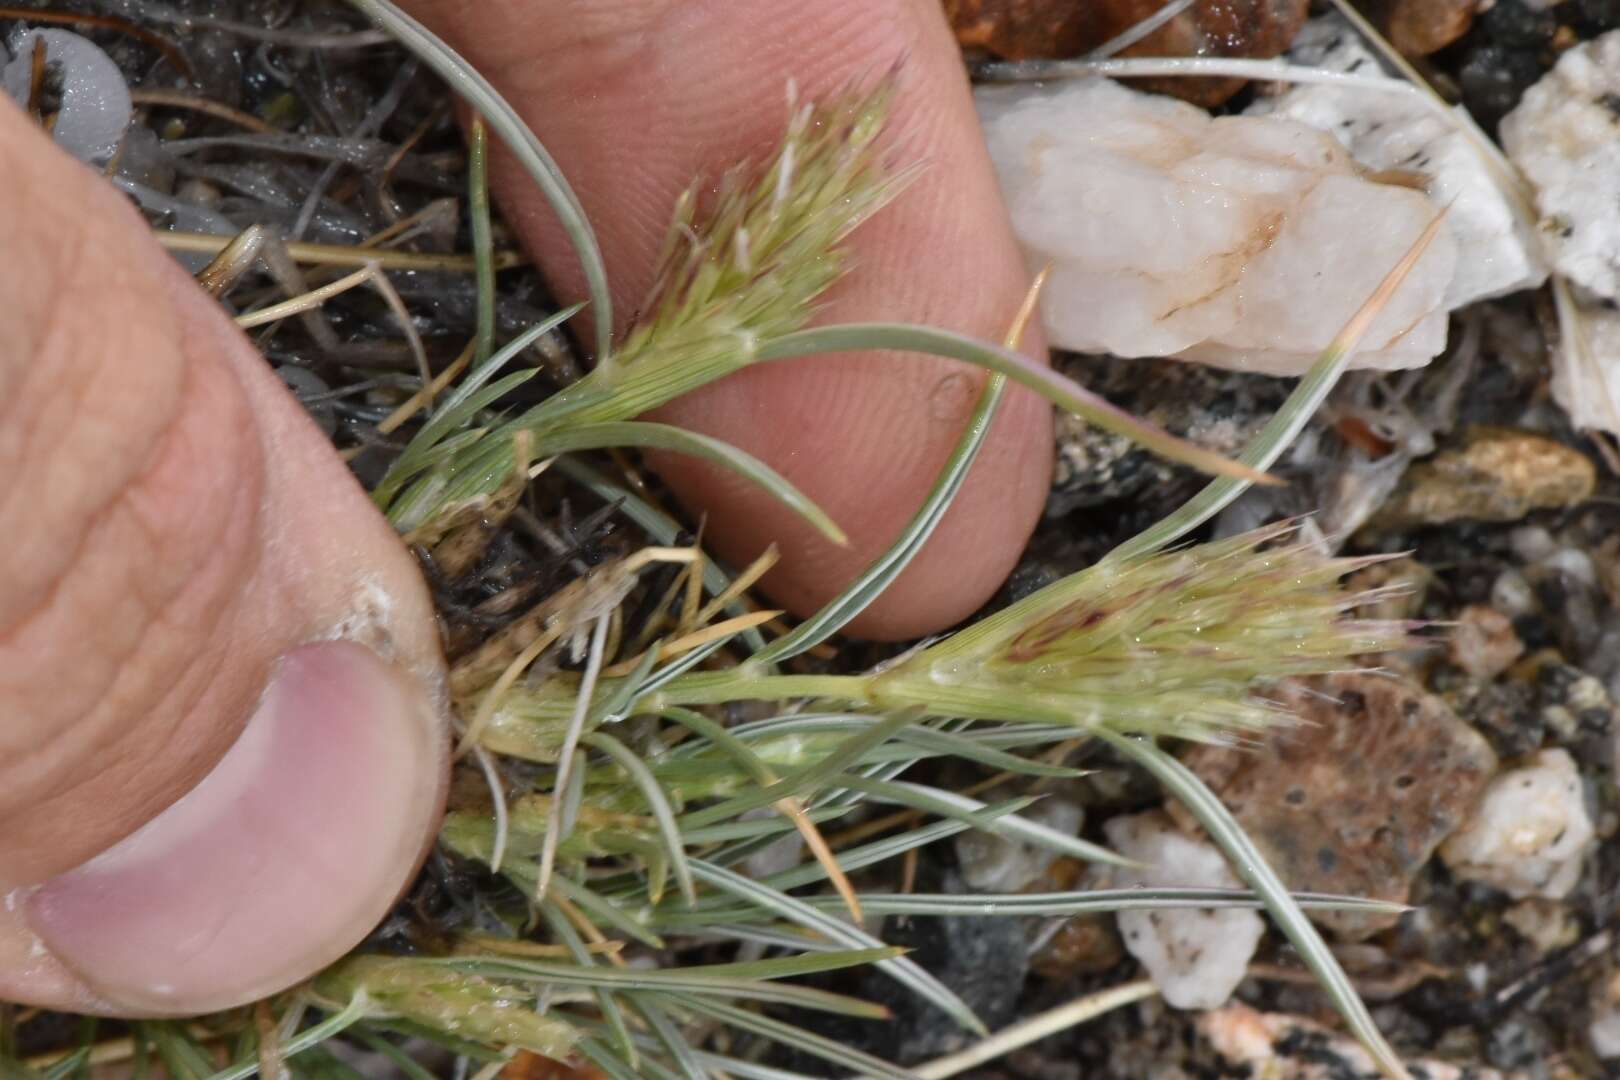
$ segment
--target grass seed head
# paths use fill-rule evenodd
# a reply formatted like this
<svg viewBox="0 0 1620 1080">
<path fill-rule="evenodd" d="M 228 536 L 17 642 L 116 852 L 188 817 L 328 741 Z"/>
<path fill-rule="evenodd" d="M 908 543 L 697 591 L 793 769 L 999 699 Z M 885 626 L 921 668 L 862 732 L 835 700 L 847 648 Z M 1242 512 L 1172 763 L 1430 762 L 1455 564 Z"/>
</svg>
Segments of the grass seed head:
<svg viewBox="0 0 1620 1080">
<path fill-rule="evenodd" d="M 1054 584 L 959 634 L 928 649 L 880 677 L 878 695 L 886 701 L 996 719 L 1066 722 L 1213 741 L 1266 727 L 1282 714 L 1261 696 L 1266 684 L 1282 678 L 1358 668 L 1357 657 L 1409 645 L 1410 624 L 1349 618 L 1346 614 L 1362 600 L 1341 588 L 1340 578 L 1367 564 L 1366 559 L 1327 559 L 1298 537 L 1294 523 L 1283 523 L 1227 540 L 1118 562 L 1106 561 Z"/>
</svg>

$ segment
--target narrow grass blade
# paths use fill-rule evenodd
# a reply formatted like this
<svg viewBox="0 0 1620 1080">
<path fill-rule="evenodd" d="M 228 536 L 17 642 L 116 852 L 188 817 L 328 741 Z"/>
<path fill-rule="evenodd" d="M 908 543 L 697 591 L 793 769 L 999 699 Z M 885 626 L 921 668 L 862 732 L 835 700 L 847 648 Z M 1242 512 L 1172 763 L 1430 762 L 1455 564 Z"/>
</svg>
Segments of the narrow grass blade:
<svg viewBox="0 0 1620 1080">
<path fill-rule="evenodd" d="M 606 754 L 623 769 L 641 793 L 656 822 L 670 857 L 670 864 L 682 894 L 689 905 L 696 903 L 696 894 L 681 835 L 673 810 L 662 787 L 646 764 L 620 741 L 605 733 L 598 731 L 583 736 L 582 743 Z"/>
<path fill-rule="evenodd" d="M 584 1038 L 576 1045 L 575 1049 L 612 1080 L 644 1080 L 633 1065 L 623 1060 L 611 1047 L 597 1039 Z"/>
<path fill-rule="evenodd" d="M 934 355 L 965 362 L 1005 375 L 1093 425 L 1129 439 L 1164 457 L 1214 475 L 1240 477 L 1252 483 L 1273 485 L 1278 482 L 1251 467 L 1202 448 L 1139 419 L 1055 371 L 1015 352 L 953 332 L 928 327 L 889 323 L 858 323 L 808 329 L 789 334 L 761 344 L 756 359 L 765 361 L 831 353 L 880 349 Z"/>
<path fill-rule="evenodd" d="M 655 993 L 643 992 L 631 992 L 627 997 L 635 1011 L 641 1016 L 657 1040 L 665 1049 L 685 1080 L 710 1080 L 694 1050 L 680 1030 L 669 1018 L 662 1004 L 663 996 Z"/>
<path fill-rule="evenodd" d="M 1096 734 L 1151 773 L 1188 809 L 1227 856 L 1232 869 L 1262 898 L 1275 923 L 1291 941 L 1355 1035 L 1386 1077 L 1396 1080 L 1412 1080 L 1411 1075 L 1384 1038 L 1334 954 L 1237 821 L 1199 777 L 1170 754 L 1144 738 L 1119 735 L 1101 727 Z"/>
<path fill-rule="evenodd" d="M 996 374 L 986 383 L 967 427 L 935 481 L 925 501 L 892 546 L 877 559 L 833 600 L 790 632 L 756 655 L 756 661 L 778 663 L 802 653 L 830 638 L 866 609 L 909 564 L 929 539 L 954 500 L 978 456 L 1005 391 L 1006 377 Z"/>
<path fill-rule="evenodd" d="M 1270 467 L 1304 428 L 1346 369 L 1365 332 L 1439 233 L 1445 214 L 1439 213 L 1313 364 L 1286 401 L 1237 459 L 1261 471 Z M 1249 482 L 1236 476 L 1216 478 L 1181 507 L 1108 554 L 1105 559 L 1122 562 L 1168 546 L 1218 514 L 1246 490 Z"/>
<path fill-rule="evenodd" d="M 488 183 L 488 146 L 487 129 L 483 119 L 475 117 L 471 125 L 468 170 L 469 192 L 469 212 L 476 273 L 477 297 L 475 366 L 482 366 L 493 354 L 496 325 L 496 293 L 490 198 Z"/>
<path fill-rule="evenodd" d="M 596 987 L 593 993 L 603 1017 L 615 1041 L 633 1069 L 638 1063 L 638 1055 L 622 1010 L 613 991 L 605 987 Z M 585 967 L 597 967 L 597 961 L 591 954 L 577 930 L 553 903 L 540 904 L 540 912 L 555 938 L 561 941 L 569 951 L 575 963 Z"/>
<path fill-rule="evenodd" d="M 797 956 L 744 963 L 682 967 L 658 970 L 585 968 L 573 965 L 500 957 L 455 957 L 424 961 L 494 978 L 587 987 L 607 987 L 619 990 L 656 990 L 749 999 L 871 1019 L 885 1019 L 890 1013 L 883 1007 L 844 995 L 772 980 L 869 964 L 899 955 L 900 950 L 885 948 L 808 953 Z"/>
<path fill-rule="evenodd" d="M 552 881 L 552 888 L 565 899 L 577 905 L 601 925 L 652 948 L 661 949 L 667 947 L 665 942 L 612 902 L 601 896 L 591 889 L 564 876 L 555 876 Z"/>
<path fill-rule="evenodd" d="M 611 353 L 612 305 L 601 251 L 581 205 L 553 158 L 509 103 L 468 62 L 390 0 L 348 0 L 354 6 L 436 72 L 479 112 L 538 184 L 561 223 L 581 264 L 592 306 L 598 364 L 604 362 Z"/>
<path fill-rule="evenodd" d="M 545 434 L 536 444 L 536 457 L 546 457 L 569 452 L 620 447 L 661 450 L 698 458 L 723 466 L 762 488 L 809 523 L 828 539 L 839 545 L 847 545 L 848 537 L 819 506 L 777 471 L 747 452 L 720 440 L 673 426 L 645 421 L 619 421 L 567 426 Z"/>
<path fill-rule="evenodd" d="M 576 705 L 565 733 L 559 756 L 554 788 L 560 808 L 562 795 L 567 792 L 575 761 L 575 755 L 591 705 L 598 675 L 601 669 L 610 619 L 605 614 L 597 618 L 591 637 L 585 670 L 581 678 Z M 543 902 L 551 877 L 558 845 L 564 837 L 563 812 L 548 815 L 535 891 L 535 902 Z"/>
<path fill-rule="evenodd" d="M 862 903 L 869 914 L 918 916 L 987 917 L 1070 916 L 1128 910 L 1159 910 L 1225 908 L 1254 909 L 1266 907 L 1266 901 L 1251 891 L 1235 889 L 1143 888 L 1016 894 L 906 894 L 866 893 Z M 1304 910 L 1398 914 L 1411 909 L 1402 905 L 1327 894 L 1293 893 L 1293 900 Z M 830 897 L 807 897 L 804 902 L 824 911 L 835 907 Z M 736 916 L 734 910 L 704 911 L 704 915 Z"/>
<path fill-rule="evenodd" d="M 867 792 L 878 801 L 898 803 L 936 815 L 971 819 L 976 826 L 1003 837 L 1017 840 L 1083 860 L 1132 867 L 1139 864 L 1105 848 L 1013 814 L 1004 815 L 984 822 L 976 816 L 987 809 L 986 804 L 972 798 L 925 785 L 906 782 L 862 780 L 852 781 L 845 779 L 847 786 Z"/>
<path fill-rule="evenodd" d="M 361 1025 L 351 1030 L 349 1038 L 359 1040 L 374 1052 L 388 1059 L 399 1072 L 409 1080 L 438 1080 L 430 1072 L 421 1065 L 408 1053 L 393 1043 Z"/>
<path fill-rule="evenodd" d="M 953 502 L 983 446 L 1005 392 L 1007 377 L 997 372 L 988 379 L 964 431 L 933 484 L 927 498 L 892 546 L 836 597 L 790 633 L 754 657 L 760 662 L 778 662 L 805 652 L 838 632 L 871 604 L 914 559 Z M 1046 275 L 1044 271 L 1035 279 L 1005 341 L 1009 349 L 1016 349 L 1033 314 Z"/>
<path fill-rule="evenodd" d="M 831 941 L 853 948 L 879 948 L 883 943 L 864 931 L 832 917 L 802 899 L 782 893 L 721 867 L 694 859 L 693 872 L 708 884 L 761 909 L 774 912 L 782 918 L 816 932 Z M 961 998 L 914 962 L 903 956 L 876 962 L 878 968 L 951 1017 L 968 1030 L 986 1035 L 988 1030 Z"/>
<path fill-rule="evenodd" d="M 733 1027 L 760 1035 L 773 1041 L 854 1070 L 862 1077 L 876 1077 L 888 1080 L 915 1080 L 911 1073 L 829 1038 L 765 1016 L 718 1002 L 686 996 L 682 1002 L 694 1011 L 711 1017 Z"/>
<path fill-rule="evenodd" d="M 209 1054 L 193 1041 L 182 1025 L 171 1022 L 156 1022 L 143 1026 L 144 1034 L 151 1042 L 168 1073 L 177 1080 L 217 1080 L 214 1064 Z M 257 1072 L 257 1059 L 252 1062 L 252 1071 Z"/>
<path fill-rule="evenodd" d="M 680 820 L 683 827 L 696 827 L 729 819 L 756 808 L 773 804 L 785 798 L 795 797 L 820 787 L 861 759 L 865 753 L 886 741 L 897 731 L 913 722 L 914 714 L 907 712 L 890 717 L 866 730 L 850 737 L 817 762 L 788 774 L 777 782 L 687 814 Z"/>
<path fill-rule="evenodd" d="M 339 1034 L 354 1024 L 365 1018 L 370 1008 L 370 1003 L 364 994 L 360 992 L 343 1009 L 320 1023 L 312 1026 L 287 1041 L 282 1048 L 283 1057 L 288 1059 Z M 256 1057 L 250 1061 L 212 1074 L 207 1080 L 238 1080 L 255 1075 L 259 1072 L 259 1061 Z"/>
</svg>

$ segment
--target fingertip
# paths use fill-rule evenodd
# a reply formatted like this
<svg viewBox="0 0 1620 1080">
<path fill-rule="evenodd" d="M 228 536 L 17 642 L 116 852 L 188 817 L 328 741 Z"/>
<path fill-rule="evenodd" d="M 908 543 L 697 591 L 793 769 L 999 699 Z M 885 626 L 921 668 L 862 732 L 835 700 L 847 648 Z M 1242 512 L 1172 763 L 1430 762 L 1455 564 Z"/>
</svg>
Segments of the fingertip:
<svg viewBox="0 0 1620 1080">
<path fill-rule="evenodd" d="M 88 862 L 28 892 L 20 906 L 42 952 L 86 987 L 100 1010 L 127 1015 L 187 1015 L 234 1007 L 283 989 L 333 962 L 359 942 L 384 916 L 425 856 L 444 799 L 444 728 L 434 692 L 360 644 L 329 642 L 295 648 L 277 664 L 266 692 L 237 742 L 197 786 L 139 830 Z"/>
</svg>

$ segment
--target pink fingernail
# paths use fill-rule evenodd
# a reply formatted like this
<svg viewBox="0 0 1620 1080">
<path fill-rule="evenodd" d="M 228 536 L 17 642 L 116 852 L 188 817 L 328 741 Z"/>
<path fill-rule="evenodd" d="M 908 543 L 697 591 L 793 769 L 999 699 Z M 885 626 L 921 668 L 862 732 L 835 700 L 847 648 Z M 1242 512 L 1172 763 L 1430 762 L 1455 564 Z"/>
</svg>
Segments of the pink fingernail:
<svg viewBox="0 0 1620 1080">
<path fill-rule="evenodd" d="M 362 645 L 336 641 L 301 647 L 284 656 L 239 740 L 197 786 L 153 820 L 106 852 L 36 889 L 26 902 L 27 918 L 49 951 L 119 1010 L 165 1015 L 210 1011 L 249 1002 L 304 979 L 354 946 L 382 919 L 420 862 L 442 804 L 444 737 L 421 688 Z"/>
</svg>

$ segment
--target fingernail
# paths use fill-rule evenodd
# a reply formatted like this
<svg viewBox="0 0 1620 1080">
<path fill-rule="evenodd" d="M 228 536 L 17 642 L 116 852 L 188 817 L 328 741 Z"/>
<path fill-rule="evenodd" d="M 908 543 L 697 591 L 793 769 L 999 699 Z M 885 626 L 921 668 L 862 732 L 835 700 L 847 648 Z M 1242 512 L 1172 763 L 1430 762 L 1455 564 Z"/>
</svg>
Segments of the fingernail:
<svg viewBox="0 0 1620 1080">
<path fill-rule="evenodd" d="M 42 885 L 25 901 L 28 920 L 48 951 L 118 1010 L 159 1015 L 200 1013 L 248 1003 L 306 978 L 356 945 L 385 915 L 421 862 L 441 810 L 444 744 L 441 728 L 420 686 L 361 644 L 332 642 L 300 647 L 282 658 L 240 739 L 196 787 L 135 833 L 85 864 Z"/>
</svg>

